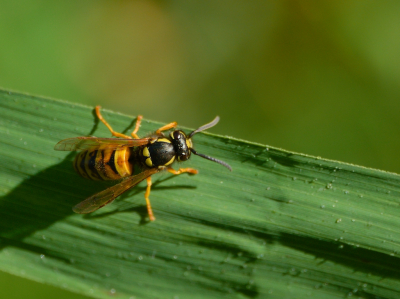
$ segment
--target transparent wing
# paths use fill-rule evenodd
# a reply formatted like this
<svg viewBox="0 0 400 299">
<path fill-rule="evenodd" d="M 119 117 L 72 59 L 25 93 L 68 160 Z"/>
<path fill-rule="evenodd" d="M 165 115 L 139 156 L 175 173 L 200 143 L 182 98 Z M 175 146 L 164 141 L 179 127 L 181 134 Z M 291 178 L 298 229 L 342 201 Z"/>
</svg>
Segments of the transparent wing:
<svg viewBox="0 0 400 299">
<path fill-rule="evenodd" d="M 86 137 L 75 137 L 62 140 L 55 145 L 54 149 L 61 151 L 79 151 L 91 149 L 116 149 L 124 147 L 133 147 L 145 145 L 149 143 L 153 138 L 130 139 L 114 138 L 108 138 Z"/>
<path fill-rule="evenodd" d="M 76 205 L 73 209 L 74 213 L 85 214 L 90 213 L 95 211 L 100 208 L 112 202 L 116 198 L 126 191 L 135 186 L 142 181 L 148 177 L 160 171 L 160 170 L 156 168 L 152 168 L 145 171 L 137 175 L 129 177 L 125 179 L 120 183 L 107 189 L 95 194 Z"/>
</svg>

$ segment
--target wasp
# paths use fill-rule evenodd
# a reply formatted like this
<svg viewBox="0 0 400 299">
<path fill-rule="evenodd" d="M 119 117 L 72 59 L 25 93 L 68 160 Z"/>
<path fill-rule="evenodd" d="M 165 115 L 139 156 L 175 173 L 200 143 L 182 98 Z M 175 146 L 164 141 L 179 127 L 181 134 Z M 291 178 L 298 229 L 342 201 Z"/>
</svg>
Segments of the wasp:
<svg viewBox="0 0 400 299">
<path fill-rule="evenodd" d="M 197 133 L 203 131 L 216 125 L 220 121 L 218 116 L 211 122 L 200 127 L 187 135 L 182 130 L 176 130 L 177 122 L 172 122 L 160 128 L 150 135 L 144 138 L 139 138 L 137 134 L 143 117 L 139 115 L 136 121 L 135 127 L 130 136 L 115 131 L 101 115 L 100 106 L 96 106 L 95 111 L 98 118 L 110 131 L 115 138 L 77 137 L 62 140 L 55 145 L 55 150 L 64 151 L 80 151 L 74 160 L 73 165 L 76 172 L 85 178 L 95 180 L 123 180 L 117 184 L 89 197 L 75 206 L 72 211 L 82 214 L 91 213 L 115 200 L 119 196 L 142 181 L 147 180 L 145 197 L 149 220 L 154 222 L 155 218 L 151 206 L 149 197 L 152 183 L 151 176 L 163 170 L 175 175 L 184 173 L 197 174 L 198 170 L 191 168 L 181 168 L 174 170 L 171 166 L 175 161 L 182 162 L 188 160 L 192 154 L 220 164 L 232 171 L 231 167 L 226 163 L 220 160 L 197 152 L 193 147 L 192 137 Z M 163 132 L 173 129 L 166 137 Z"/>
</svg>

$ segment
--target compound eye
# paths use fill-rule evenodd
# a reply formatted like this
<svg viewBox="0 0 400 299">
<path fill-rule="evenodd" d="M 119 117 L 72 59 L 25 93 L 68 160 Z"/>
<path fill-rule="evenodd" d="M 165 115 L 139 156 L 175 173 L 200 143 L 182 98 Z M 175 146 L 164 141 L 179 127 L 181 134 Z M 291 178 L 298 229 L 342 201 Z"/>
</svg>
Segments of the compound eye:
<svg viewBox="0 0 400 299">
<path fill-rule="evenodd" d="M 182 134 L 181 133 L 180 131 L 175 131 L 171 134 L 173 134 L 173 139 L 180 139 Z"/>
<path fill-rule="evenodd" d="M 179 161 L 185 161 L 189 159 L 190 155 L 189 153 L 189 155 L 185 153 L 181 153 L 179 156 Z"/>
</svg>

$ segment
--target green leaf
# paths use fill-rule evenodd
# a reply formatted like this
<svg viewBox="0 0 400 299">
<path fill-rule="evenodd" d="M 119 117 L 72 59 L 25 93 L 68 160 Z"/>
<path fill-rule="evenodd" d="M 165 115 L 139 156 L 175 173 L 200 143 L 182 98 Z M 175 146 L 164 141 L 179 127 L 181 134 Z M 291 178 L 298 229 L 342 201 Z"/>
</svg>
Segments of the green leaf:
<svg viewBox="0 0 400 299">
<path fill-rule="evenodd" d="M 92 108 L 65 102 L 0 91 L 0 212 L 1 241 L 0 270 L 97 298 L 109 298 L 110 293 L 119 298 L 218 298 L 224 296 L 236 298 L 272 297 L 283 298 L 342 298 L 351 294 L 361 298 L 394 298 L 400 295 L 400 272 L 398 255 L 400 251 L 400 175 L 291 152 L 231 138 L 201 132 L 194 137 L 195 147 L 200 152 L 225 161 L 233 167 L 233 173 L 216 163 L 194 156 L 181 166 L 199 169 L 199 174 L 174 176 L 164 173 L 154 175 L 151 202 L 157 221 L 148 223 L 144 198 L 145 184 L 141 184 L 109 205 L 89 215 L 74 214 L 70 208 L 85 198 L 108 187 L 109 183 L 88 181 L 78 176 L 72 169 L 73 153 L 53 151 L 54 145 L 62 139 L 85 135 L 110 137 L 109 131 L 95 119 Z M 103 115 L 116 131 L 130 132 L 136 118 L 104 110 Z M 138 136 L 143 136 L 163 124 L 144 120 Z"/>
</svg>

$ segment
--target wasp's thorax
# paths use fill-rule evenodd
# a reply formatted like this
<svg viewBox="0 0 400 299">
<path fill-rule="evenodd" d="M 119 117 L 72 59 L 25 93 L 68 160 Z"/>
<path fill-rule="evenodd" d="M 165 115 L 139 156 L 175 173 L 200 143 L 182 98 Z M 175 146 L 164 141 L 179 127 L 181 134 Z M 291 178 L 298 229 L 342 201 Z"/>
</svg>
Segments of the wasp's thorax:
<svg viewBox="0 0 400 299">
<path fill-rule="evenodd" d="M 169 136 L 169 138 L 164 137 L 163 135 L 158 138 L 151 141 L 150 143 L 139 150 L 139 159 L 144 166 L 151 167 L 165 167 L 171 165 L 176 160 L 180 162 L 188 160 L 192 153 L 208 160 L 221 164 L 231 170 L 231 168 L 227 163 L 212 157 L 199 153 L 193 149 L 192 136 L 197 133 L 205 130 L 215 125 L 219 121 L 219 117 L 216 117 L 213 121 L 199 128 L 187 135 L 183 131 L 179 130 L 172 131 Z"/>
</svg>

